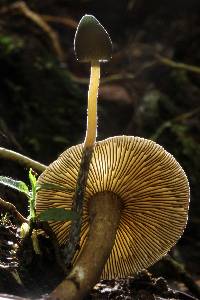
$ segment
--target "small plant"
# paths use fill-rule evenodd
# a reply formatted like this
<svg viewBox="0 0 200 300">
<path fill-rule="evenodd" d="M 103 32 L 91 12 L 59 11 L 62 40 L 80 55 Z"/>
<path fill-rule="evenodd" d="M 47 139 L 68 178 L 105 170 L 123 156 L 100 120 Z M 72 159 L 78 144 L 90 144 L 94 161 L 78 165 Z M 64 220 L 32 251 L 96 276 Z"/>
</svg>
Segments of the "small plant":
<svg viewBox="0 0 200 300">
<path fill-rule="evenodd" d="M 31 223 L 37 221 L 64 221 L 71 220 L 76 217 L 76 214 L 70 210 L 67 210 L 63 208 L 49 208 L 38 215 L 36 216 L 35 208 L 36 198 L 37 192 L 40 190 L 49 190 L 60 191 L 65 192 L 63 191 L 70 192 L 67 188 L 63 186 L 51 183 L 46 183 L 42 184 L 37 182 L 36 174 L 31 168 L 28 175 L 30 184 L 30 189 L 25 182 L 16 180 L 12 178 L 4 176 L 0 176 L 0 183 L 8 187 L 16 190 L 26 195 L 29 205 L 29 212 L 28 219 L 29 223 Z M 70 190 L 71 193 L 73 191 L 71 190 Z"/>
</svg>

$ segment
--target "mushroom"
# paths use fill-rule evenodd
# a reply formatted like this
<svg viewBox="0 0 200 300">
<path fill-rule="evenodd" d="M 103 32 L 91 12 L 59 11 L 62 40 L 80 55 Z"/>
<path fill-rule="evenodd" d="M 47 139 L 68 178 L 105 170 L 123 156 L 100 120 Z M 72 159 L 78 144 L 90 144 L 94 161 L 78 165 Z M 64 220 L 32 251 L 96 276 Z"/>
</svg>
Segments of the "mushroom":
<svg viewBox="0 0 200 300">
<path fill-rule="evenodd" d="M 97 116 L 97 102 L 100 73 L 100 62 L 110 60 L 112 49 L 112 43 L 110 37 L 106 31 L 96 18 L 90 15 L 85 15 L 80 22 L 77 29 L 74 40 L 74 49 L 78 60 L 82 62 L 91 62 L 91 73 L 88 94 L 88 113 L 86 134 L 79 171 L 76 183 L 74 196 L 73 197 L 73 209 L 79 216 L 79 218 L 73 220 L 70 228 L 68 244 L 65 248 L 65 261 L 67 265 L 69 265 L 75 254 L 78 242 L 80 237 L 81 225 L 83 206 L 83 202 L 88 173 L 94 145 L 96 140 Z"/>
<path fill-rule="evenodd" d="M 171 155 L 159 145 L 152 141 L 138 137 L 126 136 L 120 136 L 107 139 L 96 143 L 89 171 L 85 196 L 80 246 L 81 251 L 77 254 L 74 267 L 67 280 L 72 284 L 72 278 L 78 283 L 80 289 L 76 289 L 77 285 L 72 285 L 78 294 L 77 298 L 65 298 L 68 299 L 79 299 L 97 282 L 99 278 L 108 279 L 130 275 L 150 266 L 157 261 L 170 250 L 182 233 L 187 221 L 189 194 L 189 187 L 186 175 L 181 167 L 172 155 Z M 68 148 L 55 162 L 53 162 L 39 178 L 39 183 L 50 182 L 66 186 L 66 190 L 72 190 L 76 183 L 83 148 L 83 144 Z M 37 202 L 37 211 L 39 212 L 50 207 L 63 207 L 67 209 L 71 209 L 73 194 L 68 192 L 55 192 L 42 190 L 38 193 Z M 66 244 L 70 226 L 70 222 L 54 222 L 51 226 L 57 237 L 60 245 Z"/>
<path fill-rule="evenodd" d="M 187 178 L 183 170 L 175 158 L 162 147 L 154 142 L 143 138 L 131 136 L 117 136 L 95 143 L 89 170 L 83 206 L 83 214 L 80 244 L 80 249 L 75 256 L 73 269 L 67 277 L 52 293 L 48 298 L 65 300 L 76 299 L 82 299 L 100 278 L 107 279 L 131 275 L 153 264 L 169 251 L 183 232 L 187 222 L 189 195 L 189 186 Z M 87 134 L 85 143 L 74 146 L 63 152 L 42 174 L 38 179 L 39 183 L 51 183 L 66 186 L 66 191 L 60 191 L 40 190 L 37 195 L 36 209 L 37 214 L 50 207 L 72 208 L 73 193 L 68 191 L 75 190 L 82 154 L 88 141 L 92 141 Z M 51 222 L 50 224 L 57 237 L 60 247 L 68 242 L 68 238 L 71 222 Z M 96 105 L 88 116 L 88 125 L 87 132 L 92 133 L 93 141 L 96 137 L 96 127 L 91 129 L 90 117 L 96 120 Z M 81 31 L 88 33 L 83 22 L 79 27 L 76 36 L 76 40 Z M 91 18 L 94 25 L 97 19 Z M 96 92 L 99 87 L 95 87 Z"/>
<path fill-rule="evenodd" d="M 74 50 L 78 61 L 91 63 L 91 70 L 90 83 L 88 93 L 88 111 L 87 128 L 85 140 L 84 144 L 84 148 L 93 146 L 96 139 L 97 117 L 97 100 L 99 83 L 100 75 L 100 62 L 105 62 L 110 60 L 112 51 L 112 43 L 110 38 L 107 32 L 97 19 L 91 15 L 84 15 L 78 25 L 74 40 Z"/>
</svg>

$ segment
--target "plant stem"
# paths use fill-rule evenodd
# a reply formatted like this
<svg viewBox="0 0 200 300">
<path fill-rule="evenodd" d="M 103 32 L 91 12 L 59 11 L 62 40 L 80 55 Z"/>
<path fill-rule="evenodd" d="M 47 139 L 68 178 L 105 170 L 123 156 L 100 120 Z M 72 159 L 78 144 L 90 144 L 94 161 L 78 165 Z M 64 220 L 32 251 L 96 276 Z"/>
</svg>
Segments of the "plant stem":
<svg viewBox="0 0 200 300">
<path fill-rule="evenodd" d="M 32 159 L 17 152 L 11 150 L 5 149 L 7 148 L 0 147 L 0 158 L 16 161 L 18 163 L 27 167 L 28 168 L 34 168 L 32 169 L 39 171 L 41 174 L 47 167 L 47 166 Z"/>
</svg>

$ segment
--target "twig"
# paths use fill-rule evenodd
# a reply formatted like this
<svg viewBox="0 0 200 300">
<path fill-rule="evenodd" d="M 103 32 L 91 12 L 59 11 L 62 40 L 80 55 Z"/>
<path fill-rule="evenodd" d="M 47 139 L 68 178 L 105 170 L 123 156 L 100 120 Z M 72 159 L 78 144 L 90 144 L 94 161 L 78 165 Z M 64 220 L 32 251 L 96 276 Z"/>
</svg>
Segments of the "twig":
<svg viewBox="0 0 200 300">
<path fill-rule="evenodd" d="M 27 167 L 28 168 L 32 168 L 40 172 L 43 172 L 46 168 L 47 166 L 32 159 L 17 152 L 11 150 L 5 149 L 7 148 L 0 147 L 0 158 L 16 161 L 18 163 Z"/>
<path fill-rule="evenodd" d="M 189 112 L 181 114 L 170 120 L 168 120 L 162 123 L 160 127 L 157 130 L 154 135 L 150 137 L 150 139 L 156 141 L 158 139 L 165 129 L 170 127 L 174 124 L 172 123 L 183 121 L 188 119 L 196 114 L 198 114 L 200 111 L 200 107 L 197 108 Z"/>
<path fill-rule="evenodd" d="M 78 246 L 81 228 L 82 216 L 82 209 L 83 211 L 82 205 L 84 197 L 86 186 L 89 169 L 90 163 L 92 156 L 93 151 L 93 147 L 87 147 L 83 149 L 83 151 L 77 180 L 76 187 L 73 202 L 73 206 L 72 210 L 79 214 L 80 217 L 73 220 L 72 219 L 72 223 L 69 234 L 69 240 L 63 251 L 67 268 L 69 269 L 71 265 L 71 262 L 77 250 Z"/>
<path fill-rule="evenodd" d="M 67 17 L 56 16 L 48 15 L 41 15 L 42 18 L 47 22 L 59 23 L 65 26 L 69 27 L 73 29 L 76 29 L 78 25 L 78 22 L 77 22 L 71 18 Z"/>
<path fill-rule="evenodd" d="M 166 57 L 160 56 L 161 55 L 156 55 L 156 58 L 162 63 L 173 68 L 181 69 L 192 72 L 200 74 L 200 67 L 193 65 L 186 64 L 184 63 L 176 62 Z"/>
<path fill-rule="evenodd" d="M 134 79 L 135 77 L 135 75 L 130 73 L 126 73 L 124 74 L 113 74 L 104 78 L 101 80 L 102 84 L 109 83 L 115 81 L 123 80 L 128 79 Z M 84 84 L 85 85 L 89 83 L 89 79 L 88 78 L 80 77 L 77 76 L 73 74 L 70 74 L 70 78 L 75 82 L 80 84 Z"/>
<path fill-rule="evenodd" d="M 139 70 L 134 73 L 118 73 L 107 76 L 101 79 L 101 84 L 105 84 L 117 81 L 124 80 L 132 80 L 136 78 L 137 76 L 141 75 L 143 71 L 156 65 L 157 62 L 156 61 L 152 61 L 148 63 L 143 65 Z M 89 78 L 79 77 L 73 74 L 70 74 L 70 78 L 75 82 L 81 84 L 88 84 L 89 82 Z"/>
<path fill-rule="evenodd" d="M 3 294 L 0 294 L 0 299 L 3 300 L 31 300 L 31 298 L 20 297 L 15 295 L 5 294 L 1 293 Z M 39 300 L 43 299 L 41 298 L 39 299 L 37 300 Z"/>
<path fill-rule="evenodd" d="M 5 210 L 9 212 L 15 219 L 16 217 L 16 219 L 20 224 L 24 223 L 28 223 L 28 220 L 19 212 L 18 211 L 14 205 L 9 202 L 6 201 L 1 198 L 0 199 L 0 207 Z"/>
<path fill-rule="evenodd" d="M 29 19 L 42 29 L 49 37 L 52 43 L 52 45 L 57 56 L 60 62 L 63 63 L 65 60 L 65 56 L 61 46 L 58 34 L 54 31 L 42 17 L 37 13 L 31 10 L 24 1 L 18 1 L 9 6 L 1 8 L 0 13 L 6 13 L 11 10 L 16 10 L 20 11 L 23 15 Z"/>
</svg>

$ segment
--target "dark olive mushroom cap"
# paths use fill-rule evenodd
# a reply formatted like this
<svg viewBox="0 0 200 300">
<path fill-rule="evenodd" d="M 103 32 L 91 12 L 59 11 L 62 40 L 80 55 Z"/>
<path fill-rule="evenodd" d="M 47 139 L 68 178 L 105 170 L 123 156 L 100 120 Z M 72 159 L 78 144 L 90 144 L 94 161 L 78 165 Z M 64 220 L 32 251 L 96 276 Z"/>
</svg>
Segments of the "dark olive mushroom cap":
<svg viewBox="0 0 200 300">
<path fill-rule="evenodd" d="M 121 199 L 123 209 L 122 210 L 120 223 L 117 231 L 115 243 L 113 249 L 102 273 L 102 278 L 106 278 L 125 277 L 150 266 L 167 253 L 181 235 L 186 225 L 187 221 L 189 198 L 189 187 L 187 178 L 183 170 L 174 157 L 153 141 L 137 137 L 120 136 L 107 139 L 103 141 L 96 143 L 89 171 L 84 206 L 83 221 L 81 235 L 81 248 L 85 242 L 88 231 L 88 201 L 92 201 L 92 196 L 98 192 L 107 191 L 111 191 L 117 194 Z M 76 182 L 83 146 L 83 144 L 74 146 L 64 152 L 56 161 L 51 164 L 39 178 L 39 182 L 50 182 L 66 186 L 66 188 L 74 189 Z M 72 194 L 68 193 L 42 190 L 38 193 L 36 209 L 38 213 L 50 207 L 63 207 L 67 209 L 71 209 L 72 203 Z M 70 222 L 52 222 L 51 225 L 57 236 L 60 244 L 66 244 L 69 231 Z"/>
<path fill-rule="evenodd" d="M 78 25 L 74 40 L 74 50 L 78 61 L 84 62 L 99 61 L 106 61 L 110 60 L 112 52 L 112 43 L 108 33 L 100 23 L 94 16 L 90 15 L 83 16 Z"/>
</svg>

